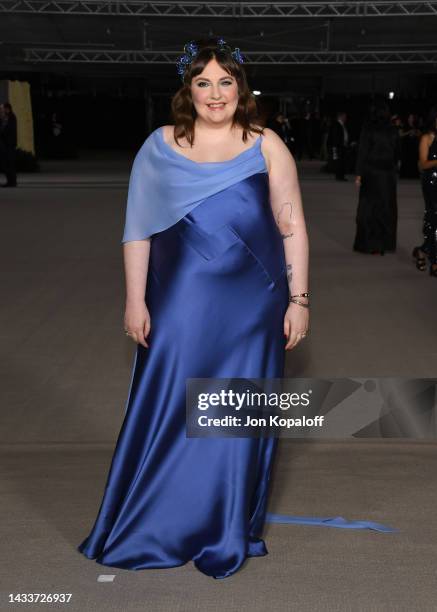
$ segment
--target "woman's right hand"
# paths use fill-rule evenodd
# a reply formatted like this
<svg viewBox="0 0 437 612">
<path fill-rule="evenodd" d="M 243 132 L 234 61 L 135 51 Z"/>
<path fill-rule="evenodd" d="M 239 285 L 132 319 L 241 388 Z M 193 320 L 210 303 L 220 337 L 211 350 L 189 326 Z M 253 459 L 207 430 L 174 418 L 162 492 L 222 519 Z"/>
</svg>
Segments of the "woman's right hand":
<svg viewBox="0 0 437 612">
<path fill-rule="evenodd" d="M 126 306 L 124 320 L 124 329 L 135 342 L 142 345 L 146 348 L 149 348 L 146 339 L 149 334 L 151 326 L 150 314 L 144 301 L 140 303 L 127 303 Z"/>
</svg>

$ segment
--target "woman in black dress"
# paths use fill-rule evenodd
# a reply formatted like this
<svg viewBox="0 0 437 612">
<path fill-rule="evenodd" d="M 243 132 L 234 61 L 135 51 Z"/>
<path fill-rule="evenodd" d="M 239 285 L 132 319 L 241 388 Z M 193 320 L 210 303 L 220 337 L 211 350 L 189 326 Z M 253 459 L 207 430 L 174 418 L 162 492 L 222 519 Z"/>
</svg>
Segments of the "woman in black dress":
<svg viewBox="0 0 437 612">
<path fill-rule="evenodd" d="M 392 252 L 396 250 L 397 210 L 397 195 L 396 191 L 397 165 L 400 158 L 400 141 L 398 130 L 390 123 L 390 113 L 388 105 L 384 104 L 376 108 L 374 115 L 362 128 L 359 141 L 356 169 L 356 185 L 360 188 L 358 205 L 356 217 L 356 233 L 353 249 L 360 252 L 384 255 L 385 251 Z"/>
<path fill-rule="evenodd" d="M 403 178 L 419 178 L 418 161 L 418 151 L 421 132 L 418 126 L 417 116 L 411 112 L 407 118 L 406 125 L 400 130 L 401 144 L 401 154 L 400 177 Z"/>
<path fill-rule="evenodd" d="M 420 140 L 419 147 L 419 168 L 421 171 L 421 181 L 422 191 L 425 203 L 425 209 L 422 228 L 424 239 L 422 245 L 415 247 L 412 253 L 416 263 L 416 267 L 420 270 L 426 270 L 426 259 L 428 259 L 430 275 L 437 277 L 437 140 L 436 136 L 437 130 L 437 106 L 434 106 L 429 113 L 424 132 Z"/>
</svg>

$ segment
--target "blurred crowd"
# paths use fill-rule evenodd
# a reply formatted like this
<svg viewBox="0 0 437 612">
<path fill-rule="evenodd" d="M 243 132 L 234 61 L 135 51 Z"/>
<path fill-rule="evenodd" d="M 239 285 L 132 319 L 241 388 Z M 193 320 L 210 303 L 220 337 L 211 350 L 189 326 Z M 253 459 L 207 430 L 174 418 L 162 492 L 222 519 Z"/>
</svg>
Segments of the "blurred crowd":
<svg viewBox="0 0 437 612">
<path fill-rule="evenodd" d="M 392 113 L 388 104 L 381 101 L 369 107 L 368 116 L 363 118 L 355 133 L 353 127 L 349 129 L 347 112 L 340 108 L 333 117 L 320 117 L 317 112 L 288 117 L 282 112 L 277 112 L 268 125 L 280 136 L 297 161 L 303 158 L 325 160 L 325 164 L 321 169 L 334 174 L 337 181 L 347 181 L 345 174 L 353 174 L 355 183 L 359 190 L 356 214 L 356 229 L 352 250 L 362 253 L 381 255 L 396 251 L 398 218 L 397 189 L 397 178 L 420 179 L 424 206 L 421 243 L 413 248 L 412 257 L 417 269 L 422 272 L 428 269 L 430 276 L 437 277 L 437 106 L 433 106 L 424 118 L 412 112 L 403 117 Z"/>
<path fill-rule="evenodd" d="M 296 160 L 308 159 L 325 161 L 324 171 L 333 172 L 338 180 L 345 180 L 344 173 L 354 173 L 356 162 L 359 134 L 362 125 L 357 126 L 355 121 L 350 127 L 346 110 L 340 109 L 333 115 L 321 115 L 318 111 L 299 114 L 295 113 L 288 117 L 282 112 L 276 113 L 268 123 L 268 127 L 274 130 L 285 142 Z M 398 114 L 392 114 L 391 123 L 397 128 L 400 138 L 401 145 L 400 154 L 400 178 L 418 178 L 418 147 L 424 124 L 424 119 L 416 114 L 408 113 L 402 117 Z"/>
</svg>

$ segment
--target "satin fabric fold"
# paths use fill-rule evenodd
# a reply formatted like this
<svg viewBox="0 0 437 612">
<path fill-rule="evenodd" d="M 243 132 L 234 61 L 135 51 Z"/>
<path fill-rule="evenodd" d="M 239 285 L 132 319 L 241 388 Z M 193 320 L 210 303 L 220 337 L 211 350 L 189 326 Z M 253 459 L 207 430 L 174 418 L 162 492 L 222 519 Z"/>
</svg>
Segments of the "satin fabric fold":
<svg viewBox="0 0 437 612">
<path fill-rule="evenodd" d="M 127 203 L 125 225 L 122 242 L 145 239 L 168 228 L 179 221 L 204 199 L 258 172 L 267 172 L 264 158 L 260 151 L 262 136 L 259 136 L 253 145 L 227 162 L 194 162 L 176 151 L 164 141 L 162 126 L 153 131 L 145 141 L 135 157 L 130 176 Z"/>
<path fill-rule="evenodd" d="M 398 529 L 375 522 L 366 520 L 347 520 L 340 516 L 336 517 L 320 518 L 322 517 L 306 517 L 289 515 L 285 514 L 266 513 L 266 523 L 298 524 L 303 525 L 312 525 L 352 529 L 367 529 L 387 533 L 399 533 Z"/>
</svg>

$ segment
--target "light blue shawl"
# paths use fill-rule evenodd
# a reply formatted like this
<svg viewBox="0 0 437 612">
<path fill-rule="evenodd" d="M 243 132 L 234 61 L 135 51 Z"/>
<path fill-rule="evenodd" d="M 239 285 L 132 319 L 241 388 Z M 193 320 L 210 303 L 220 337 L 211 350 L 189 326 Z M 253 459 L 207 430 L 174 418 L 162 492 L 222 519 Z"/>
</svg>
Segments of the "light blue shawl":
<svg viewBox="0 0 437 612">
<path fill-rule="evenodd" d="M 267 172 L 264 157 L 261 152 L 261 135 L 253 145 L 232 159 L 221 162 L 195 162 L 179 153 L 163 140 L 162 126 L 151 133 L 140 148 L 134 160 L 130 176 L 126 212 L 125 225 L 122 243 L 151 237 L 155 233 L 165 230 L 177 222 L 208 197 L 258 172 Z"/>
</svg>

